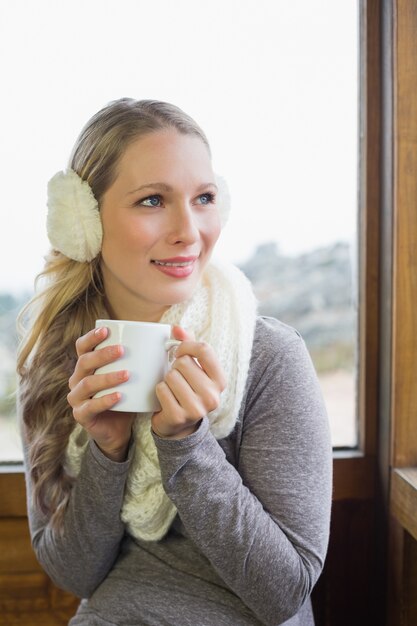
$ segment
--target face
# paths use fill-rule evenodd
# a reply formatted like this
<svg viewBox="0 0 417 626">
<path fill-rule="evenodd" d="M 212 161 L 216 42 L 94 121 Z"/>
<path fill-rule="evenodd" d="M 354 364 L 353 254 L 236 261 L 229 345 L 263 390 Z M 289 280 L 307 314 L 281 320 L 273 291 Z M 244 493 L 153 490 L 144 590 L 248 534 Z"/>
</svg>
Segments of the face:
<svg viewBox="0 0 417 626">
<path fill-rule="evenodd" d="M 100 209 L 103 227 L 102 268 L 105 291 L 111 314 L 118 319 L 157 321 L 169 306 L 187 300 L 191 297 L 220 233 L 220 219 L 216 204 L 217 189 L 208 149 L 198 136 L 179 134 L 176 130 L 170 129 L 146 135 L 129 145 L 118 164 L 116 179 L 103 196 Z"/>
</svg>

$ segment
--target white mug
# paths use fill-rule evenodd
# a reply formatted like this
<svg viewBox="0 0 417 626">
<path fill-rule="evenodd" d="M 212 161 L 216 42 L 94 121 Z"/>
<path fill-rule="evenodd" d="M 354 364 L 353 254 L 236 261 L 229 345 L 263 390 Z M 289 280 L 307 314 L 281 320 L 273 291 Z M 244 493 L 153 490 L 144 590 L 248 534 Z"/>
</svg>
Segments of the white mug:
<svg viewBox="0 0 417 626">
<path fill-rule="evenodd" d="M 169 349 L 181 342 L 170 339 L 171 333 L 171 326 L 167 324 L 131 321 L 101 319 L 96 321 L 95 328 L 108 327 L 108 336 L 97 346 L 97 350 L 110 345 L 121 344 L 124 349 L 124 355 L 115 361 L 99 368 L 94 373 L 99 374 L 123 370 L 129 370 L 129 380 L 117 386 L 95 393 L 95 398 L 117 391 L 121 394 L 121 400 L 110 410 L 132 412 L 152 412 L 157 411 L 161 408 L 156 396 L 155 389 L 156 385 L 163 380 L 169 368 Z"/>
</svg>

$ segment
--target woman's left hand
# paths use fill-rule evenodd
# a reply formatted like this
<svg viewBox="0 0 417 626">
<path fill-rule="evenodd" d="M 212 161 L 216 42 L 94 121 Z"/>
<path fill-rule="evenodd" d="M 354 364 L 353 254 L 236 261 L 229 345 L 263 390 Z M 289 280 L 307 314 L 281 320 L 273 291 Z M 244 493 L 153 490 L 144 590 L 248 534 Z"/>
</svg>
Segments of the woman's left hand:
<svg viewBox="0 0 417 626">
<path fill-rule="evenodd" d="M 192 336 L 179 326 L 173 326 L 173 337 L 183 342 L 176 348 L 175 359 L 170 370 L 163 381 L 156 386 L 156 394 L 161 406 L 161 411 L 154 413 L 152 419 L 152 428 L 155 434 L 163 438 L 179 439 L 185 437 L 195 431 L 201 419 L 219 406 L 221 392 L 226 388 L 226 378 L 222 368 L 212 347 L 204 342 L 195 341 Z"/>
</svg>

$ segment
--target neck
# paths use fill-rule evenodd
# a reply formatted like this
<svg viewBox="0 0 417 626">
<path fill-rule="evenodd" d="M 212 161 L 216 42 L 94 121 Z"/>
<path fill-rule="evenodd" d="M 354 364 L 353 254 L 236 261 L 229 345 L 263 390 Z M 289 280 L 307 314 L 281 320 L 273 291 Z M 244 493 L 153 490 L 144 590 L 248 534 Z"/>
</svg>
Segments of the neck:
<svg viewBox="0 0 417 626">
<path fill-rule="evenodd" d="M 152 322 L 159 322 L 163 314 L 169 307 L 161 305 L 148 306 L 139 298 L 133 293 L 126 293 L 126 290 L 116 290 L 112 284 L 111 289 L 104 279 L 105 303 L 106 308 L 111 319 L 122 320 Z"/>
<path fill-rule="evenodd" d="M 121 306 L 106 297 L 105 301 L 107 310 L 111 319 L 132 321 L 155 322 L 159 322 L 163 314 L 168 307 L 159 309 L 154 311 L 146 310 L 142 309 L 134 305 L 134 302 L 130 307 L 123 304 Z"/>
</svg>

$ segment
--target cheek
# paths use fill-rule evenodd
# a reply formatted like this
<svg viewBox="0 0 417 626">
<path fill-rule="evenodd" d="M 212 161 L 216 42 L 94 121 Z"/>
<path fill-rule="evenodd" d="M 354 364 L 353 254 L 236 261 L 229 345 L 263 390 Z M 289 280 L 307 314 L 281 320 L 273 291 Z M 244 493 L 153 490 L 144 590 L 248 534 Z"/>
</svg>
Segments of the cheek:
<svg viewBox="0 0 417 626">
<path fill-rule="evenodd" d="M 130 219 L 123 222 L 120 221 L 106 224 L 103 229 L 104 233 L 103 240 L 103 250 L 108 251 L 114 254 L 117 253 L 123 256 L 130 251 L 138 253 L 144 252 L 152 246 L 158 237 L 158 228 L 145 220 L 140 220 Z"/>
<path fill-rule="evenodd" d="M 214 246 L 218 239 L 220 235 L 221 231 L 221 225 L 220 216 L 216 214 L 216 219 L 213 220 L 210 224 L 206 232 L 207 232 L 207 238 L 211 246 Z"/>
</svg>

